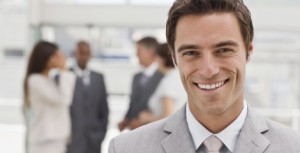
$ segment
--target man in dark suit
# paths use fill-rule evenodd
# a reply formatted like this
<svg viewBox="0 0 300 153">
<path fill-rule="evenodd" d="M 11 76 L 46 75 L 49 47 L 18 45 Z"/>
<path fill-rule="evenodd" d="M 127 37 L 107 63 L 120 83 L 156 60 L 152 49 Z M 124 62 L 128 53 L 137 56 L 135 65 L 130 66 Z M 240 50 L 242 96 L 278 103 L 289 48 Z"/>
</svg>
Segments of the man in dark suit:
<svg viewBox="0 0 300 153">
<path fill-rule="evenodd" d="M 154 92 L 161 79 L 164 76 L 159 72 L 157 70 L 157 65 L 154 61 L 155 57 L 155 50 L 158 45 L 158 43 L 156 39 L 152 37 L 145 37 L 137 42 L 137 56 L 141 65 L 145 68 L 143 71 L 138 73 L 134 76 L 132 85 L 131 94 L 130 105 L 125 117 L 119 124 L 119 130 L 121 131 L 127 127 L 134 129 L 142 125 L 137 118 L 139 113 L 144 110 L 148 109 L 148 103 L 149 99 Z"/>
<path fill-rule="evenodd" d="M 91 56 L 90 47 L 88 43 L 84 41 L 80 41 L 77 45 L 75 53 L 76 65 L 70 69 L 77 75 L 76 85 L 75 86 L 73 102 L 71 106 L 70 110 L 72 125 L 72 131 L 71 140 L 70 144 L 68 148 L 68 153 L 97 153 L 101 152 L 101 144 L 105 136 L 107 130 L 108 118 L 108 112 L 107 95 L 103 75 L 99 73 L 90 70 L 86 67 Z"/>
</svg>

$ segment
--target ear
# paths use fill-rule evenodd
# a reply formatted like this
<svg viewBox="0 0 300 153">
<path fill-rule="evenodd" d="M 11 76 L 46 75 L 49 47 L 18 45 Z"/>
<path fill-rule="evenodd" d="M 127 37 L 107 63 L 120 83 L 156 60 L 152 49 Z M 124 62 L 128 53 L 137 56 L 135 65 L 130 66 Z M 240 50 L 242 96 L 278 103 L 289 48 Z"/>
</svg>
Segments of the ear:
<svg viewBox="0 0 300 153">
<path fill-rule="evenodd" d="M 150 48 L 146 50 L 144 50 L 144 51 L 147 56 L 148 54 L 148 58 L 149 57 L 155 58 L 157 56 L 156 53 L 155 49 Z"/>
<path fill-rule="evenodd" d="M 248 51 L 247 63 L 251 60 L 253 52 L 253 42 L 252 42 L 249 44 Z"/>
</svg>

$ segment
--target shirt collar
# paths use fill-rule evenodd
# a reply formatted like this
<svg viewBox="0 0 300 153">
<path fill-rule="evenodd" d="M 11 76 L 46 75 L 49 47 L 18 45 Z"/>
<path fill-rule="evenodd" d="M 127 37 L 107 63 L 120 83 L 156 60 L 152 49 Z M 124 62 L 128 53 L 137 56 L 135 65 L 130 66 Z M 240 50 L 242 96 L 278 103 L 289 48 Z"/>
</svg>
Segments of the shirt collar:
<svg viewBox="0 0 300 153">
<path fill-rule="evenodd" d="M 154 62 L 152 64 L 146 68 L 145 69 L 143 72 L 143 74 L 147 76 L 148 77 L 152 77 L 156 71 L 158 67 L 158 64 Z"/>
<path fill-rule="evenodd" d="M 244 106 L 242 111 L 236 120 L 229 125 L 229 126 L 219 133 L 215 134 L 224 144 L 231 152 L 233 152 L 238 136 L 246 118 L 247 112 L 247 105 L 245 100 L 244 102 Z M 196 149 L 204 142 L 204 140 L 214 134 L 209 131 L 201 124 L 200 124 L 192 114 L 189 108 L 187 102 L 186 109 L 186 114 L 188 127 L 193 139 L 194 144 Z"/>
<path fill-rule="evenodd" d="M 89 77 L 90 75 L 90 70 L 87 68 L 83 70 L 80 68 L 79 67 L 77 63 L 76 63 L 74 67 L 74 71 L 77 76 L 80 77 Z"/>
</svg>

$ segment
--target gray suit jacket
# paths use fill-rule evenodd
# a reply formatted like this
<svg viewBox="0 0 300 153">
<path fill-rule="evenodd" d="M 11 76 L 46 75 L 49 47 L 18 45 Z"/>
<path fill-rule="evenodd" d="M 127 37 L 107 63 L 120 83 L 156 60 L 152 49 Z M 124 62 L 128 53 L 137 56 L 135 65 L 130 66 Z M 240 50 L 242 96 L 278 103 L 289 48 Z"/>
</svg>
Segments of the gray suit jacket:
<svg viewBox="0 0 300 153">
<path fill-rule="evenodd" d="M 185 107 L 184 107 L 169 118 L 158 121 L 141 127 L 137 129 L 121 135 L 111 140 L 109 148 L 109 153 L 196 153 L 192 138 L 187 125 L 185 111 Z M 291 129 L 257 115 L 250 109 L 248 109 L 248 113 L 244 124 L 235 146 L 234 153 L 300 153 L 300 137 L 299 133 L 295 132 Z"/>
<path fill-rule="evenodd" d="M 90 74 L 90 84 L 87 86 L 84 85 L 81 78 L 77 78 L 76 83 L 73 100 L 70 110 L 71 119 L 72 123 L 72 136 L 71 142 L 68 148 L 68 153 L 99 153 L 101 148 L 100 149 L 101 143 L 105 137 L 107 129 L 108 119 L 108 111 L 107 94 L 104 81 L 104 78 L 102 74 L 91 71 Z"/>
<path fill-rule="evenodd" d="M 156 71 L 153 75 L 147 82 L 143 87 L 140 84 L 140 82 L 142 78 L 142 72 L 138 73 L 134 76 L 132 85 L 130 101 L 130 105 L 125 117 L 126 118 L 130 120 L 136 118 L 141 111 L 148 109 L 148 103 L 149 99 L 154 92 L 163 76 L 160 72 Z"/>
</svg>

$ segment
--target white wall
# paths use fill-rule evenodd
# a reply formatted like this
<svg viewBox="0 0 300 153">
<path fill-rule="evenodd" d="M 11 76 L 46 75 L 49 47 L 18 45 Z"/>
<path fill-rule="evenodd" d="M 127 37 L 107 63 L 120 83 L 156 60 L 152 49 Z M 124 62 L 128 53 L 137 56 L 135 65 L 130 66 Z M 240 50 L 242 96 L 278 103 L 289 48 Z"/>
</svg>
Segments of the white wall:
<svg viewBox="0 0 300 153">
<path fill-rule="evenodd" d="M 164 27 L 167 17 L 169 6 L 132 6 L 128 5 L 120 6 L 87 6 L 65 5 L 43 5 L 41 11 L 41 22 L 45 23 L 61 25 L 86 25 L 88 24 L 108 26 L 117 26 L 140 27 Z M 265 28 L 286 29 L 284 28 L 300 29 L 300 20 L 296 20 L 300 18 L 300 6 L 274 6 L 271 5 L 267 6 L 249 6 L 250 10 L 252 13 L 255 28 Z"/>
<path fill-rule="evenodd" d="M 295 30 L 300 31 L 300 20 L 298 20 L 300 17 L 300 6 L 286 6 L 278 7 L 280 6 L 273 7 L 269 6 L 257 7 L 251 7 L 250 5 L 250 10 L 252 14 L 254 27 L 256 29 L 266 29 L 273 30 L 271 29 L 291 30 Z"/>
<path fill-rule="evenodd" d="M 29 32 L 30 26 L 39 26 L 40 24 L 61 25 L 89 25 L 87 24 L 102 26 L 136 27 L 165 27 L 169 6 L 154 6 L 110 5 L 94 5 L 96 6 L 86 5 L 82 6 L 76 5 L 53 5 L 42 3 L 42 0 L 24 0 L 20 1 L 14 0 L 2 0 L 0 4 L 0 54 L 4 48 L 25 48 L 27 51 L 31 46 L 30 41 L 31 37 Z M 296 31 L 300 31 L 300 12 L 299 10 L 300 6 L 279 6 L 266 5 L 262 6 L 249 6 L 252 13 L 255 29 L 272 30 L 285 29 Z"/>
<path fill-rule="evenodd" d="M 27 49 L 28 47 L 29 24 L 27 11 L 28 11 L 26 3 L 27 0 L 22 0 L 24 1 L 19 2 L 16 0 L 2 0 L 0 3 L 0 58 L 2 57 L 3 51 L 3 50 L 8 48 L 21 49 Z"/>
<path fill-rule="evenodd" d="M 153 7 L 141 6 L 131 6 L 127 5 L 121 6 L 80 6 L 72 5 L 68 6 L 58 5 L 50 5 L 46 6 L 42 6 L 41 13 L 41 22 L 46 23 L 60 25 L 85 25 L 90 24 L 102 26 L 106 26 L 139 27 L 163 27 L 167 18 L 168 8 L 160 6 Z"/>
</svg>

